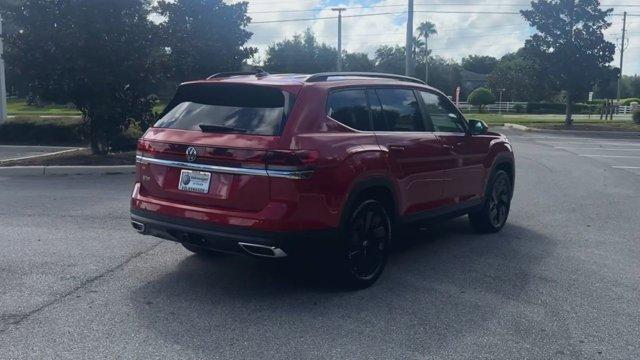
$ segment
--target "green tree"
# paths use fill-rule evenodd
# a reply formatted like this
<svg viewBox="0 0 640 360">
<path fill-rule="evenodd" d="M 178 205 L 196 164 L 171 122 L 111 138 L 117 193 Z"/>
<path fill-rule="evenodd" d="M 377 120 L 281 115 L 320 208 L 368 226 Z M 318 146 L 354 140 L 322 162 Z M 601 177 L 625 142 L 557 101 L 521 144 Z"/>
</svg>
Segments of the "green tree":
<svg viewBox="0 0 640 360">
<path fill-rule="evenodd" d="M 498 60 L 495 57 L 487 56 L 471 55 L 463 58 L 461 63 L 463 68 L 469 71 L 481 74 L 488 74 L 492 72 L 498 64 Z"/>
<path fill-rule="evenodd" d="M 551 78 L 556 89 L 564 91 L 566 99 L 566 112 L 565 123 L 570 126 L 573 121 L 572 117 L 574 101 L 585 97 L 595 84 L 610 77 L 611 69 L 608 65 L 613 59 L 615 45 L 605 40 L 603 31 L 612 25 L 607 20 L 613 9 L 601 10 L 599 0 L 538 0 L 531 3 L 532 8 L 528 10 L 521 10 L 521 14 L 538 32 L 525 42 L 525 47 L 535 52 Z"/>
<path fill-rule="evenodd" d="M 480 87 L 476 89 L 468 96 L 467 101 L 472 105 L 478 106 L 479 112 L 482 112 L 483 106 L 495 103 L 495 97 L 489 89 Z"/>
<path fill-rule="evenodd" d="M 436 25 L 428 21 L 424 21 L 418 27 L 419 37 L 424 39 L 424 43 L 422 47 L 422 60 L 425 66 L 425 83 L 429 83 L 429 58 L 430 52 L 428 49 L 428 40 L 431 35 L 437 34 Z"/>
<path fill-rule="evenodd" d="M 174 80 L 180 82 L 187 80 L 202 79 L 214 73 L 224 71 L 237 71 L 243 62 L 251 57 L 258 50 L 244 45 L 253 34 L 245 29 L 251 20 L 247 15 L 247 2 L 228 4 L 221 0 L 182 0 L 168 1 L 162 0 L 154 7 L 154 11 L 165 19 L 159 26 L 159 31 L 163 46 L 169 50 L 167 74 Z"/>
<path fill-rule="evenodd" d="M 504 55 L 499 61 L 496 67 L 487 78 L 489 88 L 494 89 L 505 89 L 504 98 L 513 101 L 538 101 L 549 99 L 553 96 L 553 91 L 547 86 L 548 80 L 546 74 L 546 70 L 542 67 L 537 59 L 528 55 L 526 49 L 521 49 L 514 53 Z"/>
<path fill-rule="evenodd" d="M 434 87 L 451 96 L 455 95 L 455 89 L 462 84 L 461 66 L 453 60 L 437 56 L 429 57 L 429 85 Z M 418 62 L 415 75 L 419 78 L 425 78 L 425 73 L 426 67 L 423 61 Z"/>
<path fill-rule="evenodd" d="M 376 50 L 374 59 L 376 66 L 376 71 L 404 75 L 405 71 L 405 47 L 399 46 L 398 45 L 394 46 L 383 45 Z"/>
<path fill-rule="evenodd" d="M 264 64 L 265 70 L 273 72 L 292 73 L 315 73 L 335 70 L 336 66 L 337 50 L 323 43 L 318 43 L 315 36 L 311 30 L 307 29 L 303 34 L 295 34 L 292 39 L 287 39 L 273 44 L 268 47 Z"/>
<path fill-rule="evenodd" d="M 150 91 L 153 84 L 152 74 L 157 72 L 152 68 L 154 45 L 152 24 L 149 20 L 149 3 L 143 0 L 26 0 L 21 5 L 10 9 L 8 15 L 19 31 L 7 36 L 7 61 L 12 64 L 29 85 L 30 91 L 44 99 L 62 103 L 72 102 L 83 115 L 86 132 L 94 153 L 106 153 L 117 138 L 134 120 L 148 122 L 151 109 Z"/>
<path fill-rule="evenodd" d="M 366 53 L 345 53 L 343 57 L 343 66 L 346 71 L 360 71 L 369 72 L 375 70 L 375 62 L 371 59 L 370 59 Z"/>
</svg>

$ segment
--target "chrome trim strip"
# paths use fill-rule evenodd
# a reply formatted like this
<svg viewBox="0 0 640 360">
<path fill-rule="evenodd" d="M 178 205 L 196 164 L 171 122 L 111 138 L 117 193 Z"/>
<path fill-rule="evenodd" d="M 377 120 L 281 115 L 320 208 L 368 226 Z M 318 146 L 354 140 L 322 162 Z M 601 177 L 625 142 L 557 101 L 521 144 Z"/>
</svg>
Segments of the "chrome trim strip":
<svg viewBox="0 0 640 360">
<path fill-rule="evenodd" d="M 202 164 L 181 162 L 177 161 L 152 158 L 140 156 L 136 156 L 136 162 L 144 164 L 155 164 L 184 169 L 188 169 L 192 170 L 243 175 L 264 176 L 279 177 L 291 179 L 304 179 L 308 178 L 313 174 L 312 170 L 285 171 L 283 170 L 271 170 L 251 168 L 230 167 Z"/>
<path fill-rule="evenodd" d="M 275 247 L 249 243 L 239 242 L 238 245 L 247 252 L 255 256 L 259 256 L 273 258 L 279 258 L 286 257 L 287 255 L 282 249 Z M 261 248 L 268 249 L 272 251 L 273 255 L 267 255 L 255 253 L 250 250 L 250 247 L 256 247 Z"/>
</svg>

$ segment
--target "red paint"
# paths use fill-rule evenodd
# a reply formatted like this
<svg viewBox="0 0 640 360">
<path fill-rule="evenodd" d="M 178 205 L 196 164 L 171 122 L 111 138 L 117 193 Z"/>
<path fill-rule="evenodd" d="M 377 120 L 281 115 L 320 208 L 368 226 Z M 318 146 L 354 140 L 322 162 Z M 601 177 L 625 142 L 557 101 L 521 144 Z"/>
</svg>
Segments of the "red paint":
<svg viewBox="0 0 640 360">
<path fill-rule="evenodd" d="M 223 166 L 262 169 L 302 168 L 315 170 L 309 179 L 290 179 L 279 177 L 212 173 L 210 192 L 206 194 L 187 193 L 178 190 L 179 169 L 156 164 L 137 164 L 137 177 L 131 203 L 131 207 L 171 217 L 203 221 L 218 225 L 235 225 L 257 230 L 278 231 L 293 231 L 335 228 L 339 226 L 349 194 L 359 182 L 375 177 L 387 179 L 396 198 L 397 216 L 401 217 L 481 198 L 496 158 L 500 154 L 513 162 L 511 147 L 505 137 L 498 134 L 472 135 L 460 133 L 416 132 L 409 133 L 395 132 L 359 132 L 342 125 L 326 115 L 325 105 L 328 92 L 335 88 L 355 87 L 398 86 L 420 90 L 437 91 L 427 86 L 377 79 L 361 79 L 307 83 L 298 78 L 267 77 L 260 80 L 253 77 L 209 80 L 229 83 L 238 82 L 275 87 L 296 95 L 296 101 L 281 136 L 206 133 L 195 131 L 152 128 L 142 138 L 139 147 L 139 155 L 152 158 L 186 162 L 185 151 L 188 146 L 194 146 L 198 153 L 197 163 Z"/>
</svg>

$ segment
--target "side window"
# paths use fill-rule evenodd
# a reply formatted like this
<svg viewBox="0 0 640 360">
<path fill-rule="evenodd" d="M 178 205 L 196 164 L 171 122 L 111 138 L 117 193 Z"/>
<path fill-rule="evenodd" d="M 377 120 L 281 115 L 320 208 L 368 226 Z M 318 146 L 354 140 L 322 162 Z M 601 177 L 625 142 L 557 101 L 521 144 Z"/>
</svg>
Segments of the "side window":
<svg viewBox="0 0 640 360">
<path fill-rule="evenodd" d="M 425 123 L 422 118 L 419 105 L 413 90 L 407 89 L 400 89 L 384 88 L 375 90 L 381 103 L 382 109 L 387 127 L 387 131 L 409 132 L 420 131 L 425 131 Z"/>
<path fill-rule="evenodd" d="M 465 132 L 465 122 L 453 105 L 444 97 L 432 93 L 420 91 L 420 94 L 425 105 L 426 114 L 434 125 L 436 131 L 443 132 Z"/>
<path fill-rule="evenodd" d="M 359 89 L 357 90 L 343 90 L 330 93 L 327 104 L 327 115 L 339 122 L 354 129 L 365 131 L 370 130 L 370 124 L 369 111 L 365 89 Z"/>
</svg>

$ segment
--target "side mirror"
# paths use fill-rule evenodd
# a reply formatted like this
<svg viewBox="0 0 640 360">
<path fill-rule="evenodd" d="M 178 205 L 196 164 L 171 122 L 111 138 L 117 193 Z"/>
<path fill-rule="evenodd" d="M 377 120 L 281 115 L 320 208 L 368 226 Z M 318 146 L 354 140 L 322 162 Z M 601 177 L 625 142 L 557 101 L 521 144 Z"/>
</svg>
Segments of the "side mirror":
<svg viewBox="0 0 640 360">
<path fill-rule="evenodd" d="M 468 119 L 469 130 L 469 134 L 474 135 L 482 135 L 487 133 L 488 132 L 488 128 L 487 124 L 483 121 L 474 119 L 470 119 L 469 121 Z"/>
</svg>

